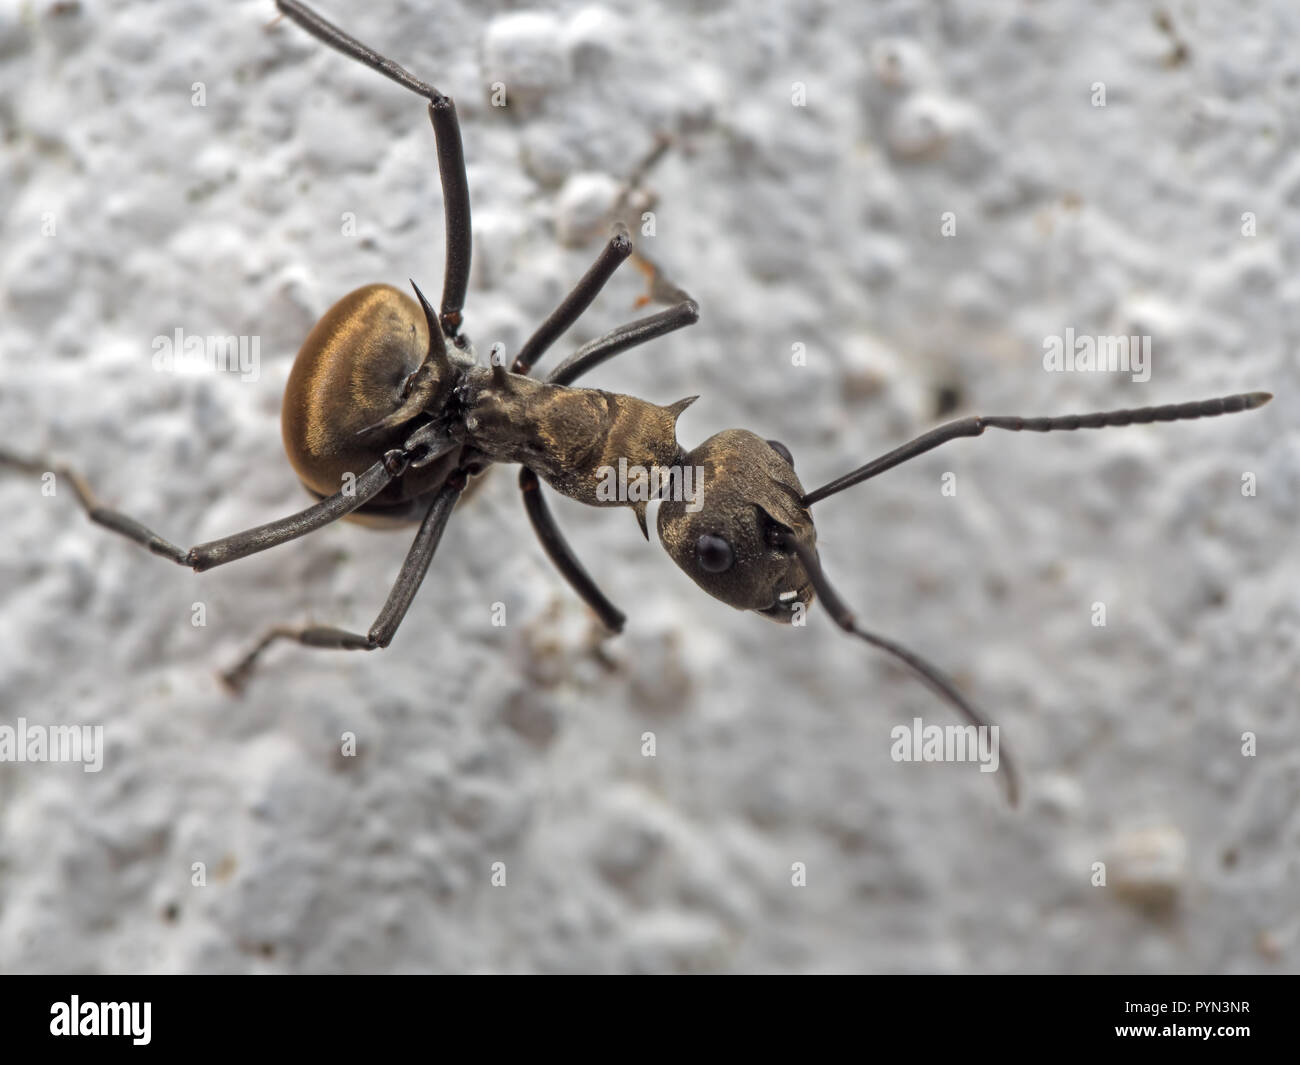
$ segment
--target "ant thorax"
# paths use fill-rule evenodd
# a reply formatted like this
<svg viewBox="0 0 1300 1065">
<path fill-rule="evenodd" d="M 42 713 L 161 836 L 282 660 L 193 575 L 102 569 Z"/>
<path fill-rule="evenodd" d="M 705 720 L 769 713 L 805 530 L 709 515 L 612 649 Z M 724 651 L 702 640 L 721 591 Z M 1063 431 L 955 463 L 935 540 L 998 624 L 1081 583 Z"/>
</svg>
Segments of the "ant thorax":
<svg viewBox="0 0 1300 1065">
<path fill-rule="evenodd" d="M 694 397 L 664 407 L 632 396 L 544 382 L 496 368 L 491 371 L 481 369 L 469 375 L 461 391 L 465 413 L 465 442 L 495 461 L 526 465 L 558 492 L 590 506 L 634 506 L 645 501 L 626 491 L 610 490 L 611 479 L 639 470 L 670 470 L 682 465 L 686 454 L 677 442 L 675 429 L 677 418 Z"/>
</svg>

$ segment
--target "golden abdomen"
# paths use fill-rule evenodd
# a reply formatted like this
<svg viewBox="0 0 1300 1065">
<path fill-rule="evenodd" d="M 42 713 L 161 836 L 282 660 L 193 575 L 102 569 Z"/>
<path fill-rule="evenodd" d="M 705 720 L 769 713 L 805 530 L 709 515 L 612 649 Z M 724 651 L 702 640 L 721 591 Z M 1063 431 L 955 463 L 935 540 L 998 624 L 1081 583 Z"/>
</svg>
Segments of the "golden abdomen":
<svg viewBox="0 0 1300 1065">
<path fill-rule="evenodd" d="M 403 383 L 421 364 L 428 349 L 429 335 L 424 313 L 417 302 L 392 285 L 371 284 L 349 293 L 329 309 L 306 338 L 291 369 L 282 406 L 282 434 L 287 457 L 304 485 L 316 496 L 330 496 L 344 487 L 346 475 L 359 476 L 391 449 L 399 446 L 414 428 L 410 423 L 362 438 L 359 431 L 380 421 L 401 405 Z M 405 503 L 440 485 L 446 471 L 441 461 L 398 478 L 356 515 L 361 518 L 394 508 L 396 518 Z"/>
</svg>

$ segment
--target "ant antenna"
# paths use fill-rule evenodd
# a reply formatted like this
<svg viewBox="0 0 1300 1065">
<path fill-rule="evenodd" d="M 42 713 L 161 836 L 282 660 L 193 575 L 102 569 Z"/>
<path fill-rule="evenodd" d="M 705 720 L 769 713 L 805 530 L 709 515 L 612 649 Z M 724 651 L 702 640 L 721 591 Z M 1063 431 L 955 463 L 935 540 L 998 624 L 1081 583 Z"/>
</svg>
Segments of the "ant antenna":
<svg viewBox="0 0 1300 1065">
<path fill-rule="evenodd" d="M 954 421 L 938 427 L 859 468 L 803 496 L 802 503 L 806 507 L 922 454 L 952 439 L 982 435 L 986 428 L 1040 432 L 1098 428 L 1211 417 L 1258 408 L 1273 398 L 1269 392 L 1251 392 L 1201 401 L 1078 415 L 1029 418 L 1014 416 L 971 417 Z"/>
<path fill-rule="evenodd" d="M 957 708 L 961 715 L 977 727 L 989 727 L 986 719 L 958 690 L 953 682 L 931 664 L 895 642 L 859 627 L 851 610 L 832 588 L 821 566 L 815 549 L 805 545 L 791 533 L 783 533 L 777 541 L 778 546 L 792 550 L 798 557 L 819 599 L 828 613 L 841 629 L 894 656 L 909 666 L 928 687 Z M 1005 748 L 1000 748 L 1001 770 L 1010 806 L 1017 806 L 1019 792 L 1018 772 Z"/>
<path fill-rule="evenodd" d="M 952 439 L 982 435 L 986 429 L 1041 432 L 1099 428 L 1212 417 L 1258 408 L 1273 398 L 1271 393 L 1260 391 L 1186 403 L 1054 417 L 974 416 L 944 424 L 851 472 L 802 496 L 804 508 L 875 476 L 924 453 Z M 858 627 L 853 613 L 832 588 L 822 568 L 815 549 L 800 542 L 791 532 L 779 534 L 775 543 L 797 555 L 819 599 L 839 627 L 906 663 L 930 688 L 956 707 L 967 720 L 979 727 L 988 725 L 981 714 L 967 701 L 948 678 L 924 660 L 894 642 Z M 1009 801 L 1014 807 L 1018 798 L 1018 776 L 1010 758 L 1003 750 L 1004 776 Z"/>
</svg>

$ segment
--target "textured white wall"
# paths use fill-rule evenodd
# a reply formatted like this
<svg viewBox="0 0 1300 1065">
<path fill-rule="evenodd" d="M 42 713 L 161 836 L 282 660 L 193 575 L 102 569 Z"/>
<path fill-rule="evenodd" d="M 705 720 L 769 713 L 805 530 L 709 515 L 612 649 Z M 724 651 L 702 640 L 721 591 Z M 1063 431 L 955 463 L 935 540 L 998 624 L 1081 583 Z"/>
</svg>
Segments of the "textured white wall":
<svg viewBox="0 0 1300 1065">
<path fill-rule="evenodd" d="M 278 647 L 242 701 L 225 696 L 214 676 L 270 623 L 311 619 L 365 631 L 381 605 L 410 538 L 345 525 L 198 577 L 88 524 L 66 494 L 43 499 L 35 479 L 0 475 L 0 722 L 103 724 L 108 748 L 100 774 L 60 765 L 0 764 L 0 969 L 122 971 L 1293 971 L 1300 967 L 1300 776 L 1297 359 L 1300 61 L 1290 4 L 1172 6 L 1168 32 L 1141 5 L 625 3 L 510 14 L 499 4 L 334 1 L 324 12 L 458 100 L 476 225 L 468 334 L 515 349 L 588 265 L 602 239 L 582 233 L 600 197 L 664 129 L 681 139 L 648 182 L 660 199 L 650 251 L 702 305 L 697 327 L 616 359 L 589 382 L 664 403 L 699 392 L 679 431 L 688 447 L 728 425 L 783 439 L 812 487 L 934 425 L 936 392 L 955 387 L 961 413 L 1059 414 L 1271 388 L 1278 398 L 1262 411 L 1198 424 L 958 442 L 815 508 L 827 570 L 864 620 L 947 668 L 1001 725 L 1025 778 L 1018 812 L 975 767 L 895 765 L 888 733 L 897 722 L 953 720 L 925 688 L 814 611 L 805 629 L 784 629 L 709 600 L 641 537 L 631 516 L 554 502 L 567 533 L 631 624 L 598 651 L 587 614 L 535 545 L 510 471 L 498 470 L 452 521 L 423 589 L 391 649 L 364 656 Z M 351 288 L 378 279 L 440 291 L 443 237 L 432 133 L 420 101 L 281 22 L 269 2 L 60 4 L 0 3 L 0 435 L 7 446 L 54 453 L 84 470 L 103 497 L 185 546 L 283 515 L 306 503 L 279 448 L 278 405 L 293 354 L 317 316 Z M 1043 372 L 1043 337 L 1065 331 L 1154 336 L 1152 379 Z M 155 374 L 151 342 L 176 330 L 261 337 L 260 379 Z M 643 280 L 627 267 L 550 359 L 630 317 Z M 487 85 L 501 78 L 513 105 L 491 108 Z M 357 758 L 338 756 L 343 731 L 360 737 Z M 1090 885 L 1094 861 L 1108 861 L 1109 887 Z M 1258 757 L 1239 753 L 1244 730 L 1258 734 Z"/>
</svg>

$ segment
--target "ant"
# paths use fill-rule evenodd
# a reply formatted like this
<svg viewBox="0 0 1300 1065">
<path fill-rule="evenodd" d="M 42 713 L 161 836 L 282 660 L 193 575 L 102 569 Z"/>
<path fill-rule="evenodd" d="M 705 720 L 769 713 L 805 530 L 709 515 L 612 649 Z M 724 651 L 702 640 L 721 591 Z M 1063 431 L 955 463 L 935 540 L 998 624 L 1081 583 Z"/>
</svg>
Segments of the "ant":
<svg viewBox="0 0 1300 1065">
<path fill-rule="evenodd" d="M 673 305 L 607 333 L 576 350 L 541 382 L 528 375 L 540 357 L 580 317 L 633 248 L 621 222 L 588 272 L 522 346 L 508 372 L 499 345 L 483 367 L 461 328 L 471 255 L 470 205 L 459 125 L 453 100 L 339 29 L 298 0 L 276 0 L 281 13 L 319 40 L 426 99 L 436 143 L 447 235 L 443 292 L 437 313 L 413 281 L 416 301 L 388 284 L 369 284 L 341 298 L 310 331 L 293 364 L 282 407 L 282 435 L 289 461 L 316 503 L 294 515 L 184 550 L 124 514 L 100 505 L 83 477 L 63 466 L 0 450 L 0 464 L 33 474 L 51 469 L 68 480 L 89 519 L 181 565 L 201 572 L 293 540 L 342 518 L 420 528 L 375 624 L 364 634 L 319 625 L 273 627 L 222 679 L 234 691 L 242 690 L 258 657 L 278 639 L 326 649 L 367 650 L 388 647 L 425 576 L 453 508 L 472 477 L 496 462 L 521 464 L 519 482 L 529 519 L 550 560 L 611 633 L 621 632 L 626 617 L 602 593 L 562 536 L 540 491 L 539 478 L 566 496 L 592 506 L 631 506 L 647 539 L 649 498 L 612 498 L 601 489 L 611 468 L 694 469 L 703 477 L 691 501 L 657 495 L 656 532 L 667 553 L 705 592 L 734 607 L 787 624 L 798 622 L 815 596 L 841 629 L 896 657 L 975 726 L 985 719 L 944 674 L 908 649 L 862 627 L 828 581 L 817 550 L 810 506 L 948 442 L 992 429 L 1039 432 L 1099 428 L 1207 417 L 1255 409 L 1272 398 L 1262 391 L 1178 404 L 1057 417 L 975 416 L 949 422 L 810 492 L 803 489 L 786 446 L 742 429 L 724 430 L 688 452 L 676 441 L 675 422 L 694 396 L 664 407 L 632 396 L 572 386 L 607 358 L 698 321 L 698 305 L 645 261 L 655 299 Z M 1017 802 L 1016 772 L 1004 751 L 1001 763 L 1009 801 Z"/>
</svg>

